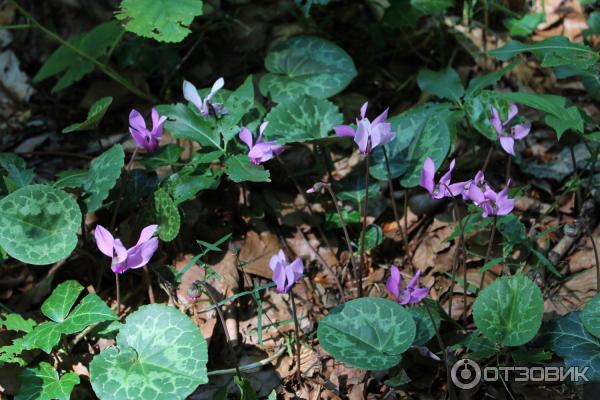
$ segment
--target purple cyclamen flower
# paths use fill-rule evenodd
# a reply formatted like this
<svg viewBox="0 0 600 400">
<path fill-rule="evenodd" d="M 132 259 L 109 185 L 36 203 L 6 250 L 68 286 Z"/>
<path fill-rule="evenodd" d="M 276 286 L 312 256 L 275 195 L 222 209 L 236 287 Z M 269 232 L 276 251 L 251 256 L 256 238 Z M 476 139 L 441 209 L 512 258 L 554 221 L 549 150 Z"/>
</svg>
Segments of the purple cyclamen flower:
<svg viewBox="0 0 600 400">
<path fill-rule="evenodd" d="M 464 182 L 464 186 L 462 192 L 462 196 L 465 201 L 470 200 L 469 195 L 469 190 L 471 185 L 477 185 L 482 192 L 486 190 L 490 187 L 485 180 L 484 176 L 483 171 L 479 170 L 473 179 L 468 181 Z"/>
<path fill-rule="evenodd" d="M 474 202 L 474 204 L 483 210 L 482 217 L 495 216 L 501 216 L 506 215 L 512 211 L 515 205 L 515 200 L 508 198 L 508 192 L 510 184 L 510 178 L 503 190 L 497 193 L 488 185 L 486 184 L 484 190 L 478 185 L 471 184 L 468 191 L 468 196 L 470 200 Z"/>
<path fill-rule="evenodd" d="M 395 135 L 391 128 L 391 124 L 387 122 L 388 108 L 371 122 L 365 115 L 367 110 L 368 102 L 365 102 L 361 108 L 360 112 L 361 118 L 356 121 L 357 127 L 356 132 L 350 125 L 338 125 L 334 129 L 337 136 L 345 136 L 354 137 L 354 141 L 358 146 L 361 153 L 365 154 L 368 150 L 370 140 L 370 151 L 379 145 L 384 145 L 395 139 Z"/>
<path fill-rule="evenodd" d="M 115 239 L 109 231 L 100 225 L 97 225 L 95 232 L 96 243 L 99 250 L 104 254 L 112 259 L 111 268 L 114 273 L 121 274 L 130 269 L 136 269 L 145 266 L 158 248 L 158 238 L 153 237 L 157 230 L 157 225 L 152 225 L 148 226 L 142 230 L 138 241 L 135 246 L 128 249 L 125 248 L 120 239 Z"/>
<path fill-rule="evenodd" d="M 501 146 L 508 154 L 515 155 L 514 150 L 514 146 L 515 140 L 522 140 L 529 134 L 531 126 L 529 122 L 522 124 L 518 124 L 509 128 L 508 127 L 511 121 L 518 113 L 518 108 L 514 103 L 510 105 L 508 118 L 504 121 L 501 120 L 498 110 L 496 108 L 492 107 L 491 111 L 492 115 L 490 119 L 490 122 L 496 131 L 498 135 Z"/>
<path fill-rule="evenodd" d="M 276 290 L 280 293 L 287 293 L 297 280 L 298 281 L 303 275 L 303 271 L 304 267 L 301 259 L 297 258 L 291 263 L 287 263 L 284 251 L 280 250 L 269 260 L 269 266 L 273 273 L 272 281 L 276 284 Z"/>
<path fill-rule="evenodd" d="M 275 141 L 263 141 L 263 133 L 269 123 L 266 121 L 259 126 L 259 135 L 254 145 L 252 134 L 248 128 L 242 127 L 239 133 L 239 137 L 249 148 L 248 156 L 253 164 L 257 165 L 267 161 L 284 151 L 285 147 L 276 143 Z"/>
<path fill-rule="evenodd" d="M 213 110 L 217 117 L 227 114 L 226 108 L 220 103 L 212 103 L 212 98 L 224 85 L 224 80 L 222 77 L 215 81 L 208 95 L 202 100 L 195 86 L 191 83 L 185 80 L 183 83 L 183 88 L 184 98 L 194 104 L 202 116 L 209 116 Z"/>
<path fill-rule="evenodd" d="M 410 281 L 405 289 L 402 289 L 401 284 L 402 279 L 399 270 L 396 266 L 392 265 L 391 270 L 391 274 L 386 283 L 386 287 L 388 291 L 397 302 L 402 305 L 413 304 L 419 303 L 421 301 L 428 295 L 428 288 L 418 287 L 421 270 L 418 270 L 414 277 Z"/>
<path fill-rule="evenodd" d="M 435 163 L 430 157 L 426 157 L 421 175 L 419 185 L 428 191 L 432 199 L 441 199 L 445 197 L 453 197 L 462 193 L 466 182 L 451 183 L 451 174 L 455 165 L 455 160 L 453 159 L 450 164 L 449 170 L 441 177 L 438 183 L 435 182 Z"/>
<path fill-rule="evenodd" d="M 167 118 L 166 116 L 160 116 L 156 109 L 152 107 L 151 115 L 152 125 L 152 129 L 148 130 L 144 119 L 140 113 L 136 110 L 132 109 L 129 115 L 130 132 L 138 146 L 149 152 L 153 152 L 158 148 L 160 139 L 161 139 L 163 132 L 163 125 Z"/>
</svg>

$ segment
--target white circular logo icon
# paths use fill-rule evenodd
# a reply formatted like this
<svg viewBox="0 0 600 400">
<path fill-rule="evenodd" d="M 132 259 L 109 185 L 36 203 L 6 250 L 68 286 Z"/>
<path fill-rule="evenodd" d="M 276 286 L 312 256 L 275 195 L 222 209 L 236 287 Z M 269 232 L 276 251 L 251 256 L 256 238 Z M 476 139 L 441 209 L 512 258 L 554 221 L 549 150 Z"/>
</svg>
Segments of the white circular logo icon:
<svg viewBox="0 0 600 400">
<path fill-rule="evenodd" d="M 453 366 L 451 370 L 451 378 L 453 382 L 458 388 L 465 389 L 471 389 L 475 387 L 480 382 L 481 378 L 481 370 L 477 363 L 469 359 L 464 359 L 456 362 Z"/>
</svg>

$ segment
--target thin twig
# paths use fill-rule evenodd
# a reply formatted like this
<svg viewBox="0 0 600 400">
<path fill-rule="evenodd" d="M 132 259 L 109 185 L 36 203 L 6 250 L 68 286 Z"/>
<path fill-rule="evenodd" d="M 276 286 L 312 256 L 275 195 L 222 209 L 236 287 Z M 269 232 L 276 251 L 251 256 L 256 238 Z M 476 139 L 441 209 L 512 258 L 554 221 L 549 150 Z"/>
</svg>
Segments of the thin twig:
<svg viewBox="0 0 600 400">
<path fill-rule="evenodd" d="M 435 321 L 432 314 L 428 304 L 427 303 L 427 298 L 423 303 L 433 325 L 435 329 L 436 337 L 437 340 L 443 355 L 444 364 L 445 368 L 447 384 L 448 389 L 451 399 L 454 399 L 454 391 L 452 390 L 450 370 L 446 352 L 446 348 L 442 339 L 441 335 L 439 331 L 439 325 Z"/>
<path fill-rule="evenodd" d="M 296 378 L 299 383 L 301 380 L 301 368 L 300 370 L 301 362 L 301 348 L 299 328 L 299 324 L 297 316 L 296 306 L 294 297 L 293 290 L 290 290 L 289 295 L 292 307 L 292 313 L 294 321 L 294 329 L 296 338 L 296 361 L 297 365 L 296 372 Z"/>
<path fill-rule="evenodd" d="M 493 224 L 492 225 L 490 237 L 485 257 L 484 262 L 485 262 L 489 261 L 493 244 L 494 239 L 496 230 L 496 216 L 494 216 Z M 483 271 L 480 281 L 479 288 L 479 290 L 483 290 L 483 286 L 485 275 L 487 271 Z"/>
</svg>

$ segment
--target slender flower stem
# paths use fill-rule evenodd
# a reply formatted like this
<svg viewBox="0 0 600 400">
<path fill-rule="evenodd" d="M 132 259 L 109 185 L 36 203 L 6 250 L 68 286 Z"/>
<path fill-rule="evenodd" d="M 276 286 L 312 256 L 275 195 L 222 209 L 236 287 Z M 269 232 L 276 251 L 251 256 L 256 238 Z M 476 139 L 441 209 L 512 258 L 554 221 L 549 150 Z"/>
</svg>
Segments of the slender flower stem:
<svg viewBox="0 0 600 400">
<path fill-rule="evenodd" d="M 354 278 L 358 280 L 359 279 L 358 272 L 354 257 L 348 230 L 339 206 L 337 197 L 329 184 L 324 185 L 330 196 L 335 207 L 337 213 L 340 218 L 340 223 L 344 234 L 345 240 L 349 254 L 350 262 L 352 267 Z"/>
<path fill-rule="evenodd" d="M 484 174 L 488 166 L 494 151 L 494 147 L 492 144 L 489 149 L 485 160 L 481 170 Z"/>
<path fill-rule="evenodd" d="M 301 379 L 301 348 L 299 328 L 299 322 L 298 322 L 296 306 L 294 297 L 293 290 L 290 290 L 289 293 L 292 309 L 292 313 L 294 321 L 294 325 L 296 344 L 296 362 L 297 366 L 296 371 L 296 378 L 300 383 Z"/>
<path fill-rule="evenodd" d="M 439 331 L 439 327 L 434 318 L 432 314 L 426 299 L 423 302 L 425 308 L 434 327 L 437 340 L 443 355 L 444 364 L 446 373 L 446 377 L 448 390 L 450 394 L 450 398 L 454 400 L 454 393 L 452 389 L 451 383 L 451 378 L 449 365 L 446 352 L 446 348 L 442 339 L 441 335 Z"/>
<path fill-rule="evenodd" d="M 148 295 L 150 304 L 154 304 L 155 302 L 155 297 L 151 282 L 151 280 L 148 267 L 146 264 L 144 267 L 143 265 L 143 270 L 145 278 L 147 285 Z"/>
<path fill-rule="evenodd" d="M 506 171 L 506 181 L 508 181 L 509 180 L 511 176 L 511 171 L 512 157 L 509 153 L 508 156 Z"/>
<path fill-rule="evenodd" d="M 403 243 L 406 255 L 409 256 L 409 248 L 406 235 L 407 235 L 407 232 L 403 232 L 403 228 L 401 226 L 400 218 L 398 212 L 394 196 L 393 180 L 392 177 L 389 160 L 385 146 L 381 146 L 384 156 L 388 178 L 388 184 L 391 202 L 394 215 L 397 225 L 397 229 Z"/>
<path fill-rule="evenodd" d="M 496 230 L 496 216 L 494 216 L 493 224 L 492 225 L 490 237 L 485 257 L 484 262 L 485 262 L 489 261 L 493 244 L 494 239 Z M 479 286 L 479 290 L 482 290 L 484 281 L 485 275 L 487 271 L 484 271 L 481 277 Z"/>
<path fill-rule="evenodd" d="M 235 355 L 235 351 L 228 331 L 222 311 L 218 301 L 215 298 L 211 292 L 211 288 L 204 282 L 198 281 L 204 288 L 204 291 L 210 299 L 211 303 L 215 306 L 216 311 L 225 335 L 227 343 L 230 348 L 231 352 Z M 239 367 L 236 360 L 235 369 L 237 377 L 241 379 L 241 375 L 240 372 Z"/>
<path fill-rule="evenodd" d="M 118 316 L 120 313 L 121 304 L 120 301 L 120 287 L 119 274 L 117 273 L 115 273 L 116 293 L 116 299 L 117 305 L 116 312 Z"/>
<path fill-rule="evenodd" d="M 82 51 L 55 33 L 44 26 L 39 22 L 26 10 L 18 4 L 16 0 L 10 0 L 21 13 L 29 20 L 30 24 L 36 27 L 66 48 L 72 51 L 82 58 L 89 62 L 95 66 L 116 82 L 120 84 L 133 93 L 138 96 L 152 102 L 156 102 L 156 98 L 150 94 L 144 92 L 138 88 L 131 82 L 114 70 L 105 64 L 100 62 L 95 58 Z"/>
<path fill-rule="evenodd" d="M 367 146 L 366 157 L 365 180 L 365 197 L 363 209 L 362 211 L 363 215 L 363 222 L 361 231 L 359 252 L 360 258 L 357 281 L 359 297 L 363 296 L 362 278 L 362 274 L 364 269 L 364 248 L 365 236 L 367 224 L 367 216 L 369 193 L 369 172 L 370 160 L 371 142 L 369 137 Z"/>
</svg>

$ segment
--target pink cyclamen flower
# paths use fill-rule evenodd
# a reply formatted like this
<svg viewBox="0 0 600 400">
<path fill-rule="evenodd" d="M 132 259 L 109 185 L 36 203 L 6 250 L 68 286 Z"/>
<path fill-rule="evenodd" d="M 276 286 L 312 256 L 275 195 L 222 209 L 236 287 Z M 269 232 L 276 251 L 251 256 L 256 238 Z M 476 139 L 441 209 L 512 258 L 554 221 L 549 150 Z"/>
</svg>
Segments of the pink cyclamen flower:
<svg viewBox="0 0 600 400">
<path fill-rule="evenodd" d="M 301 259 L 297 258 L 291 263 L 287 263 L 284 251 L 280 250 L 269 260 L 269 266 L 273 273 L 273 281 L 276 285 L 277 292 L 282 293 L 287 293 L 291 288 L 303 275 L 303 271 L 304 267 Z"/>
<path fill-rule="evenodd" d="M 498 110 L 493 106 L 491 110 L 492 115 L 490 119 L 490 122 L 496 131 L 498 135 L 501 146 L 508 154 L 515 155 L 514 150 L 514 146 L 515 140 L 522 140 L 529 134 L 531 126 L 529 122 L 522 124 L 518 124 L 509 128 L 508 128 L 511 121 L 518 113 L 518 108 L 514 103 L 510 105 L 508 118 L 504 121 L 501 120 Z"/>
<path fill-rule="evenodd" d="M 428 295 L 428 289 L 426 288 L 418 287 L 421 270 L 418 270 L 414 277 L 409 282 L 405 289 L 402 289 L 401 284 L 402 279 L 399 270 L 396 266 L 392 265 L 391 270 L 391 274 L 386 283 L 386 287 L 388 291 L 397 302 L 402 305 L 413 304 L 419 303 L 421 301 Z"/>
<path fill-rule="evenodd" d="M 208 116 L 213 112 L 219 117 L 227 113 L 227 111 L 223 105 L 219 103 L 213 103 L 212 100 L 213 96 L 224 86 L 224 79 L 221 77 L 215 81 L 208 95 L 203 99 L 200 97 L 196 88 L 193 84 L 185 80 L 183 81 L 183 88 L 184 98 L 193 104 L 198 110 L 201 115 Z"/>
<path fill-rule="evenodd" d="M 486 190 L 490 187 L 485 180 L 484 176 L 483 171 L 479 170 L 473 179 L 468 181 L 464 182 L 464 186 L 462 192 L 462 196 L 465 201 L 470 200 L 469 195 L 469 190 L 471 185 L 477 185 L 482 192 Z"/>
<path fill-rule="evenodd" d="M 146 151 L 151 152 L 155 151 L 159 146 L 159 142 L 163 133 L 163 125 L 167 118 L 166 116 L 160 116 L 156 109 L 152 107 L 151 115 L 152 125 L 152 129 L 148 130 L 144 119 L 140 113 L 136 110 L 132 109 L 129 115 L 130 132 L 138 146 L 145 149 Z"/>
<path fill-rule="evenodd" d="M 361 108 L 360 112 L 361 118 L 356 121 L 357 127 L 356 132 L 350 125 L 338 125 L 334 129 L 337 136 L 346 136 L 353 137 L 355 142 L 358 146 L 361 153 L 365 154 L 379 145 L 384 145 L 395 139 L 395 135 L 391 128 L 391 124 L 387 122 L 388 108 L 371 122 L 365 115 L 367 110 L 368 102 L 365 102 Z M 369 148 L 370 141 L 370 150 Z"/>
<path fill-rule="evenodd" d="M 436 170 L 434 161 L 430 157 L 426 157 L 421 175 L 419 185 L 428 191 L 432 199 L 441 199 L 445 197 L 453 197 L 462 193 L 466 182 L 451 183 L 451 174 L 455 165 L 455 160 L 453 159 L 450 164 L 449 170 L 441 177 L 438 183 L 435 182 L 435 174 Z"/>
<path fill-rule="evenodd" d="M 145 266 L 149 261 L 158 248 L 158 238 L 153 237 L 157 230 L 158 225 L 150 225 L 143 229 L 136 245 L 128 249 L 125 248 L 120 239 L 115 239 L 109 231 L 100 225 L 97 225 L 95 232 L 96 243 L 99 250 L 104 254 L 112 259 L 111 268 L 114 273 L 121 274 L 130 269 L 136 269 Z"/>
<path fill-rule="evenodd" d="M 508 192 L 510 184 L 510 178 L 503 190 L 497 193 L 488 185 L 486 184 L 484 190 L 478 185 L 470 184 L 468 198 L 477 206 L 483 210 L 482 217 L 495 216 L 499 216 L 506 215 L 512 211 L 516 200 L 508 198 Z"/>
<path fill-rule="evenodd" d="M 252 134 L 248 128 L 242 127 L 239 133 L 239 137 L 249 148 L 248 156 L 253 164 L 257 165 L 267 161 L 284 151 L 285 147 L 276 143 L 275 141 L 263 141 L 263 133 L 269 123 L 266 121 L 259 126 L 259 135 L 255 143 L 253 145 L 253 139 Z"/>
</svg>

